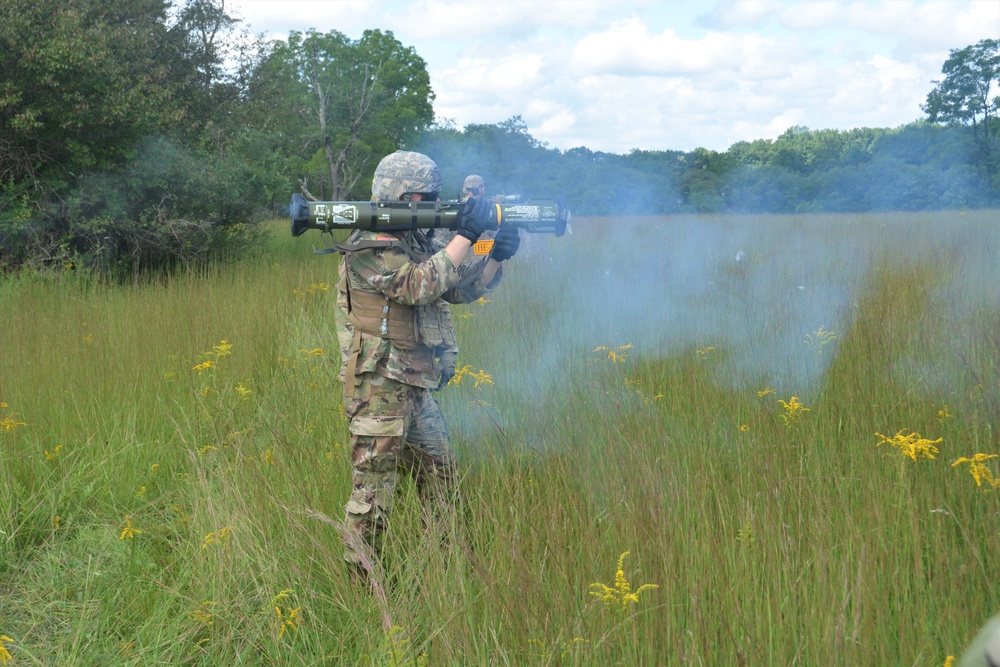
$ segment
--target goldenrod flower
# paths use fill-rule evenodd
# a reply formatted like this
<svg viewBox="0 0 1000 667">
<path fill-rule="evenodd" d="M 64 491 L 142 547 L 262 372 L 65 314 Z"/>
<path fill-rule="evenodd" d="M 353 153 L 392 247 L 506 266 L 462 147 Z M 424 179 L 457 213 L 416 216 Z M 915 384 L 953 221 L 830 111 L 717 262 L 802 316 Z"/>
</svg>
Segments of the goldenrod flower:
<svg viewBox="0 0 1000 667">
<path fill-rule="evenodd" d="M 791 427 L 799 421 L 804 413 L 811 410 L 801 403 L 797 397 L 792 396 L 787 403 L 783 400 L 779 399 L 778 401 L 786 411 L 780 416 L 787 427 Z"/>
<path fill-rule="evenodd" d="M 605 351 L 608 353 L 606 357 L 614 363 L 624 362 L 628 355 L 623 352 L 626 350 L 632 349 L 633 345 L 630 343 L 623 346 L 618 347 L 617 350 L 604 346 L 599 346 L 592 351 L 594 352 Z"/>
<path fill-rule="evenodd" d="M 207 549 L 209 545 L 217 544 L 222 545 L 228 541 L 232 528 L 230 527 L 225 527 L 216 532 L 210 533 L 203 538 L 202 550 Z"/>
<path fill-rule="evenodd" d="M 315 283 L 311 284 L 307 291 L 307 292 L 311 294 L 317 291 L 327 291 L 331 289 L 330 285 L 329 285 L 324 282 L 319 283 Z"/>
<path fill-rule="evenodd" d="M 943 438 L 933 440 L 922 438 L 919 434 L 914 432 L 906 434 L 907 429 L 902 429 L 891 438 L 877 432 L 874 434 L 882 439 L 876 446 L 888 444 L 897 449 L 903 455 L 916 462 L 920 458 L 934 459 L 939 452 L 935 445 L 943 442 Z"/>
<path fill-rule="evenodd" d="M 776 393 L 774 389 L 769 387 L 766 388 L 757 392 L 758 397 L 762 397 L 767 396 L 767 395 Z"/>
<path fill-rule="evenodd" d="M 206 370 L 210 369 L 216 366 L 216 362 L 212 360 L 205 360 L 192 368 L 192 370 L 196 370 L 200 374 Z M 207 395 L 207 392 L 204 394 Z"/>
<path fill-rule="evenodd" d="M 308 357 L 315 356 L 320 356 L 324 354 L 324 350 L 321 348 L 315 348 L 311 350 L 301 349 L 300 351 Z"/>
<path fill-rule="evenodd" d="M 944 667 L 953 667 L 955 659 L 955 656 L 950 655 L 945 658 Z"/>
<path fill-rule="evenodd" d="M 231 350 L 232 346 L 227 340 L 223 339 L 217 346 L 213 346 L 213 350 L 217 358 L 231 354 Z"/>
<path fill-rule="evenodd" d="M 480 297 L 480 298 L 472 302 L 472 303 L 481 305 L 485 305 L 492 302 L 491 300 L 484 297 Z"/>
<path fill-rule="evenodd" d="M 209 611 L 211 607 L 217 604 L 213 601 L 207 600 L 202 602 L 200 606 L 189 614 L 192 618 L 192 619 L 207 626 L 212 626 L 214 623 L 214 614 Z"/>
<path fill-rule="evenodd" d="M 244 400 L 247 400 L 249 396 L 254 392 L 245 386 L 245 384 L 241 382 L 236 385 L 235 390 Z"/>
<path fill-rule="evenodd" d="M 17 428 L 22 426 L 26 426 L 25 422 L 16 420 L 14 417 L 9 416 L 0 421 L 0 426 L 6 431 L 11 431 Z"/>
<path fill-rule="evenodd" d="M 87 333 L 83 338 L 84 342 L 89 344 L 93 342 L 93 336 L 91 333 Z"/>
<path fill-rule="evenodd" d="M 995 488 L 1000 487 L 1000 480 L 994 477 L 991 470 L 983 463 L 989 459 L 998 458 L 998 454 L 989 454 L 977 453 L 972 458 L 962 457 L 956 460 L 952 465 L 953 468 L 963 463 L 969 463 L 969 471 L 978 486 L 982 486 L 984 481 L 989 486 Z"/>
<path fill-rule="evenodd" d="M 11 637 L 4 635 L 0 635 L 0 665 L 7 665 L 13 658 L 6 647 L 5 643 L 13 643 L 14 641 Z"/>
<path fill-rule="evenodd" d="M 286 604 L 282 603 L 295 593 L 293 589 L 285 589 L 273 598 L 271 604 L 275 612 L 279 630 L 278 639 L 282 638 L 287 630 L 296 631 L 301 622 L 298 617 L 301 607 L 292 609 Z"/>
<path fill-rule="evenodd" d="M 59 530 L 60 526 L 62 520 L 60 516 L 56 515 L 55 515 L 51 517 L 51 521 L 54 529 Z"/>
<path fill-rule="evenodd" d="M 738 427 L 741 432 L 745 432 L 750 430 L 750 427 L 746 424 L 742 424 Z"/>
<path fill-rule="evenodd" d="M 628 609 L 630 604 L 638 604 L 640 595 L 644 591 L 659 588 L 654 584 L 644 584 L 633 592 L 630 583 L 625 576 L 623 569 L 624 560 L 631 553 L 627 551 L 622 553 L 618 560 L 614 586 L 609 586 L 598 582 L 590 585 L 590 594 L 601 600 L 608 609 L 623 615 Z"/>
<path fill-rule="evenodd" d="M 814 334 L 807 334 L 806 338 L 804 342 L 820 356 L 823 352 L 823 348 L 837 338 L 834 332 L 826 330 L 825 326 L 821 326 Z"/>
<path fill-rule="evenodd" d="M 946 404 L 937 412 L 937 420 L 943 424 L 946 420 L 952 416 Z"/>
<path fill-rule="evenodd" d="M 493 385 L 492 376 L 481 369 L 478 373 L 469 373 L 470 377 L 474 377 L 476 381 L 473 388 L 478 388 L 482 384 L 486 384 Z"/>
<path fill-rule="evenodd" d="M 127 515 L 125 518 L 126 525 L 121 534 L 118 540 L 130 539 L 134 539 L 135 536 L 143 531 L 133 528 L 130 515 Z"/>
<path fill-rule="evenodd" d="M 62 446 L 63 445 L 57 445 L 51 453 L 47 449 L 43 453 L 47 461 L 53 461 L 57 460 L 59 452 Z"/>
<path fill-rule="evenodd" d="M 701 360 L 705 360 L 708 354 L 716 349 L 714 346 L 709 346 L 703 349 L 697 349 L 696 352 L 698 356 L 699 356 Z"/>
</svg>

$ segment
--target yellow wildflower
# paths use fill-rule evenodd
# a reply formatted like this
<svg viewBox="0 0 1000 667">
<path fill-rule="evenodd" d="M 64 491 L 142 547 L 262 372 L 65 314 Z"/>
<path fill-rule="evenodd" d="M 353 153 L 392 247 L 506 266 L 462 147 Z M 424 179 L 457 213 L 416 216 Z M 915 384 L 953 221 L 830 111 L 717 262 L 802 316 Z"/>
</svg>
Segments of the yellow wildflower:
<svg viewBox="0 0 1000 667">
<path fill-rule="evenodd" d="M 471 303 L 482 305 L 485 305 L 492 302 L 492 300 L 488 299 L 483 296 Z"/>
<path fill-rule="evenodd" d="M 301 349 L 300 352 L 304 354 L 308 357 L 315 356 L 320 356 L 324 354 L 324 350 L 321 348 L 315 348 L 311 350 Z"/>
<path fill-rule="evenodd" d="M 192 370 L 196 370 L 200 374 L 206 370 L 210 369 L 216 366 L 216 362 L 212 360 L 206 360 L 194 366 Z"/>
<path fill-rule="evenodd" d="M 145 495 L 147 489 L 145 485 L 142 485 L 137 489 L 136 494 L 137 497 L 141 497 Z"/>
<path fill-rule="evenodd" d="M 903 455 L 915 461 L 919 458 L 935 459 L 939 451 L 936 445 L 942 442 L 943 438 L 932 440 L 923 438 L 917 433 L 906 434 L 907 429 L 902 429 L 891 438 L 877 432 L 874 434 L 882 439 L 876 446 L 888 444 L 897 449 Z"/>
<path fill-rule="evenodd" d="M 10 431 L 15 429 L 21 426 L 26 426 L 25 422 L 16 420 L 14 417 L 9 416 L 0 421 L 0 426 L 6 431 Z"/>
<path fill-rule="evenodd" d="M 53 461 L 57 460 L 59 452 L 62 446 L 63 445 L 57 445 L 51 453 L 47 450 L 43 451 L 45 458 L 49 461 Z"/>
<path fill-rule="evenodd" d="M 627 551 L 622 553 L 618 560 L 614 586 L 608 586 L 600 582 L 591 584 L 590 594 L 601 600 L 608 609 L 623 615 L 628 609 L 630 604 L 637 604 L 639 600 L 639 595 L 645 591 L 658 588 L 656 584 L 644 584 L 633 592 L 630 583 L 625 576 L 623 569 L 624 560 L 631 553 Z"/>
<path fill-rule="evenodd" d="M 55 515 L 51 517 L 51 521 L 54 529 L 58 530 L 60 527 L 62 519 L 59 515 Z"/>
<path fill-rule="evenodd" d="M 972 458 L 962 457 L 956 460 L 952 465 L 953 468 L 963 463 L 969 463 L 969 471 L 978 486 L 982 486 L 984 481 L 989 486 L 995 488 L 1000 487 L 1000 479 L 994 477 L 991 470 L 983 463 L 989 459 L 998 458 L 998 454 L 989 454 L 977 453 Z"/>
<path fill-rule="evenodd" d="M 837 338 L 834 332 L 826 330 L 825 326 L 821 326 L 814 334 L 807 334 L 806 338 L 804 342 L 820 356 L 823 352 L 823 348 Z"/>
<path fill-rule="evenodd" d="M 599 346 L 592 351 L 595 352 L 604 351 L 608 353 L 606 357 L 614 363 L 624 362 L 628 355 L 623 352 L 626 350 L 632 349 L 633 345 L 630 343 L 623 346 L 619 346 L 617 349 L 613 349 L 606 346 Z"/>
<path fill-rule="evenodd" d="M 207 549 L 209 545 L 217 544 L 221 546 L 227 542 L 232 530 L 232 527 L 226 527 L 210 533 L 203 538 L 202 550 Z"/>
<path fill-rule="evenodd" d="M 708 354 L 716 349 L 714 346 L 709 346 L 703 349 L 697 349 L 696 352 L 698 356 L 699 356 L 701 360 L 705 360 Z"/>
<path fill-rule="evenodd" d="M 247 400 L 248 398 L 253 392 L 251 389 L 247 388 L 245 384 L 241 382 L 236 385 L 235 390 L 244 400 Z"/>
<path fill-rule="evenodd" d="M 6 647 L 5 643 L 13 643 L 14 641 L 11 637 L 4 635 L 0 635 L 0 665 L 7 665 L 13 658 Z"/>
<path fill-rule="evenodd" d="M 93 336 L 91 333 L 87 333 L 83 338 L 84 342 L 89 344 L 93 342 Z"/>
<path fill-rule="evenodd" d="M 190 613 L 192 619 L 207 626 L 212 626 L 214 623 L 214 614 L 209 611 L 216 603 L 214 601 L 206 600 L 201 603 L 199 607 Z"/>
<path fill-rule="evenodd" d="M 946 404 L 937 412 L 937 420 L 943 424 L 946 420 L 952 416 Z"/>
<path fill-rule="evenodd" d="M 955 656 L 950 655 L 945 658 L 944 667 L 952 667 L 954 666 Z"/>
<path fill-rule="evenodd" d="M 150 473 L 155 475 L 158 471 L 160 464 L 152 464 L 150 468 Z"/>
<path fill-rule="evenodd" d="M 232 346 L 227 340 L 223 339 L 217 346 L 213 346 L 213 350 L 217 358 L 231 354 L 231 350 Z"/>
<path fill-rule="evenodd" d="M 750 427 L 746 424 L 742 424 L 738 427 L 741 432 L 745 432 L 750 430 Z"/>
<path fill-rule="evenodd" d="M 331 289 L 330 285 L 329 285 L 324 282 L 319 283 L 315 283 L 311 284 L 307 291 L 309 294 L 313 293 L 317 291 L 327 291 Z"/>
<path fill-rule="evenodd" d="M 286 589 L 281 591 L 278 595 L 274 597 L 271 603 L 275 612 L 279 630 L 278 639 L 282 638 L 287 630 L 296 631 L 301 623 L 301 620 L 297 617 L 302 607 L 292 608 L 283 602 L 295 593 L 293 589 Z"/>
<path fill-rule="evenodd" d="M 801 403 L 797 397 L 792 396 L 787 403 L 783 400 L 779 399 L 778 401 L 786 411 L 780 416 L 787 427 L 791 427 L 799 421 L 804 412 L 811 411 Z"/>
<path fill-rule="evenodd" d="M 473 389 L 478 388 L 482 384 L 486 384 L 493 385 L 492 376 L 481 369 L 478 373 L 469 373 L 470 377 L 472 377 L 476 380 Z"/>
<path fill-rule="evenodd" d="M 125 519 L 126 525 L 121 534 L 118 540 L 130 539 L 134 539 L 135 536 L 143 531 L 133 528 L 130 515 L 126 515 Z"/>
<path fill-rule="evenodd" d="M 769 387 L 766 388 L 757 392 L 758 397 L 762 397 L 767 396 L 767 395 L 776 393 L 774 389 Z"/>
</svg>

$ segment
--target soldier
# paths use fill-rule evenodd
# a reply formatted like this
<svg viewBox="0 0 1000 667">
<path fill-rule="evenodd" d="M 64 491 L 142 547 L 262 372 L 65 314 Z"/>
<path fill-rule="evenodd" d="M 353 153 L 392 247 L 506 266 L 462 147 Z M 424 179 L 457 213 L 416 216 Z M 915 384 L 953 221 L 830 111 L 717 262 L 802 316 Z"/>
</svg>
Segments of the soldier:
<svg viewBox="0 0 1000 667">
<path fill-rule="evenodd" d="M 482 197 L 485 192 L 485 184 L 484 180 L 481 176 L 473 174 L 466 177 L 464 182 L 460 201 L 464 202 L 470 198 L 477 198 Z"/>
<path fill-rule="evenodd" d="M 517 228 L 502 226 L 489 256 L 474 263 L 462 263 L 472 246 L 487 228 L 497 229 L 494 203 L 474 198 L 462 210 L 456 236 L 445 245 L 422 230 L 394 233 L 356 232 L 340 248 L 344 254 L 339 270 L 337 319 L 342 358 L 341 378 L 344 382 L 344 408 L 350 421 L 353 491 L 345 509 L 345 558 L 355 579 L 367 580 L 391 511 L 399 472 L 413 475 L 425 513 L 425 524 L 431 527 L 448 514 L 456 476 L 456 462 L 445 421 L 432 391 L 442 389 L 455 374 L 457 346 L 448 303 L 468 303 L 497 287 L 502 277 L 501 263 L 511 258 L 520 246 Z M 399 151 L 383 158 L 375 172 L 372 187 L 372 201 L 437 201 L 442 182 L 436 163 L 424 154 Z"/>
</svg>

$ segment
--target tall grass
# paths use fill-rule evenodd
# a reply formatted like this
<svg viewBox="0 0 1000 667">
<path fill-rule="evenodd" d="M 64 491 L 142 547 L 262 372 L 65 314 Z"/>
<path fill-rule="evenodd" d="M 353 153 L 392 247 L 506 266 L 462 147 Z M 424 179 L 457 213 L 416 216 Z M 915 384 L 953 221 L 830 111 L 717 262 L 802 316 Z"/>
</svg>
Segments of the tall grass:
<svg viewBox="0 0 1000 667">
<path fill-rule="evenodd" d="M 1000 453 L 1000 316 L 993 263 L 999 238 L 989 213 L 963 215 L 657 219 L 638 224 L 582 219 L 571 238 L 528 241 L 490 301 L 455 308 L 464 365 L 490 375 L 493 385 L 467 376 L 440 396 L 464 470 L 453 535 L 443 543 L 424 532 L 413 485 L 403 483 L 384 552 L 387 605 L 351 586 L 344 569 L 337 526 L 350 488 L 332 311 L 337 260 L 314 255 L 279 222 L 268 253 L 243 265 L 116 288 L 73 274 L 14 276 L 0 281 L 0 403 L 0 514 L 0 632 L 15 664 L 672 665 L 936 665 L 960 651 L 986 617 L 1000 609 L 1000 489 L 977 483 L 957 458 Z M 937 442 L 938 457 L 912 460 L 881 439 L 903 430 Z M 601 284 L 633 265 L 649 279 L 630 296 Z M 622 605 L 602 600 L 599 583 L 620 591 L 653 585 Z M 824 284 L 844 292 L 837 313 L 823 313 Z M 696 241 L 705 232 L 725 246 L 717 258 Z M 839 247 L 857 261 L 849 267 L 835 254 L 797 252 Z"/>
</svg>

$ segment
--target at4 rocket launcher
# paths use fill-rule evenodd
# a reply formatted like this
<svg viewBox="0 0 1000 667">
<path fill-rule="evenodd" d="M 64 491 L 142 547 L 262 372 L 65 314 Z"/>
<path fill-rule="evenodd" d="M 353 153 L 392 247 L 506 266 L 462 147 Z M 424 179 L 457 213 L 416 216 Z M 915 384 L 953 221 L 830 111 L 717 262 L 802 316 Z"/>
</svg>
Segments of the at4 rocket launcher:
<svg viewBox="0 0 1000 667">
<path fill-rule="evenodd" d="M 308 229 L 316 229 L 327 232 L 343 229 L 359 229 L 378 232 L 394 232 L 421 229 L 456 229 L 465 204 L 453 201 L 441 202 L 408 201 L 388 202 L 353 202 L 309 201 L 297 193 L 292 195 L 290 211 L 292 236 L 298 237 Z M 497 225 L 513 225 L 532 233 L 550 233 L 561 236 L 565 233 L 572 217 L 561 196 L 515 203 L 495 203 Z"/>
</svg>

